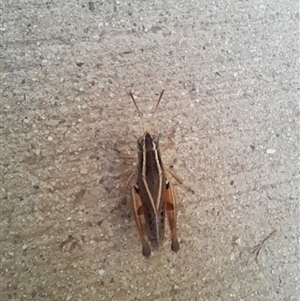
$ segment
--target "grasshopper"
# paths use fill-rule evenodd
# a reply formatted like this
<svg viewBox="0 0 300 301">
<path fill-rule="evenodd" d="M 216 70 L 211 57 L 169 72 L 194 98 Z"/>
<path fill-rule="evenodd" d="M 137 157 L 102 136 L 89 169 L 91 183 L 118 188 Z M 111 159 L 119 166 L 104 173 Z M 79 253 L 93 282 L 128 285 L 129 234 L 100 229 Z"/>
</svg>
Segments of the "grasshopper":
<svg viewBox="0 0 300 301">
<path fill-rule="evenodd" d="M 136 224 L 142 244 L 142 254 L 147 259 L 151 254 L 151 250 L 149 244 L 150 241 L 153 247 L 158 247 L 161 243 L 164 237 L 165 219 L 166 214 L 169 222 L 171 237 L 171 247 L 172 251 L 177 252 L 180 248 L 177 237 L 176 226 L 177 222 L 176 217 L 176 202 L 172 185 L 166 177 L 165 170 L 162 161 L 159 143 L 159 137 L 150 133 L 150 129 L 151 123 L 163 95 L 164 91 L 163 89 L 153 112 L 147 128 L 145 126 L 142 115 L 131 92 L 130 95 L 142 121 L 143 127 L 143 135 L 137 139 L 137 178 L 136 183 L 132 188 L 133 210 Z"/>
</svg>

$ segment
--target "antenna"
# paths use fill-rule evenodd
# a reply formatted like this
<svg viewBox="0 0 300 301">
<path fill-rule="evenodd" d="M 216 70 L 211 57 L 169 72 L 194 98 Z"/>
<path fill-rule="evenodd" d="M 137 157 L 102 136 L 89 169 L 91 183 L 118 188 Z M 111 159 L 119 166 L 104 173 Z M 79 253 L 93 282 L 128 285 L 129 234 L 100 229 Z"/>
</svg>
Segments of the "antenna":
<svg viewBox="0 0 300 301">
<path fill-rule="evenodd" d="M 153 112 L 149 123 L 148 126 L 149 132 L 150 130 L 150 128 L 152 124 L 153 119 L 159 105 L 164 92 L 164 91 L 163 89 L 158 100 L 156 104 L 155 108 Z"/>
<path fill-rule="evenodd" d="M 159 105 L 164 92 L 164 90 L 163 89 L 158 100 L 155 107 L 151 117 L 150 121 L 148 125 L 148 129 L 146 129 L 144 121 L 143 116 L 140 111 L 135 100 L 133 95 L 132 92 L 129 92 L 130 95 L 133 101 L 140 118 L 141 118 L 144 133 L 149 132 L 150 130 L 151 125 L 155 114 Z"/>
<path fill-rule="evenodd" d="M 141 113 L 133 96 L 132 92 L 129 93 L 133 101 L 139 115 L 139 116 L 141 119 L 143 127 L 143 131 L 145 132 L 145 125 L 142 114 Z"/>
</svg>

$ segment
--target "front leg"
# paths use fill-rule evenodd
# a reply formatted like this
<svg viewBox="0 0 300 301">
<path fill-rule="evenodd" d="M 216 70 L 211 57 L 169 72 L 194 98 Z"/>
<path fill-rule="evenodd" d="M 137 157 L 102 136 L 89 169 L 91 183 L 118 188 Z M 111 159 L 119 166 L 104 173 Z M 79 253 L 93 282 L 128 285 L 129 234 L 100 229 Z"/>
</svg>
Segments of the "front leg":
<svg viewBox="0 0 300 301">
<path fill-rule="evenodd" d="M 148 238 L 145 232 L 145 223 L 146 225 L 145 216 L 145 205 L 143 205 L 140 196 L 138 192 L 138 189 L 135 185 L 132 189 L 133 208 L 136 225 L 137 226 L 140 237 L 142 244 L 142 253 L 145 258 L 148 258 L 151 254 L 151 252 L 150 247 L 148 242 Z"/>
<path fill-rule="evenodd" d="M 176 202 L 174 194 L 173 188 L 170 182 L 167 180 L 166 184 L 166 188 L 164 194 L 164 207 L 167 212 L 167 215 L 169 223 L 171 234 L 171 247 L 172 251 L 177 252 L 180 248 L 177 237 L 177 228 L 176 230 L 177 224 L 177 213 Z"/>
<path fill-rule="evenodd" d="M 118 156 L 120 160 L 129 161 L 135 161 L 137 160 L 137 156 L 136 155 L 132 155 L 122 154 L 121 151 L 119 151 L 115 146 L 114 149 L 118 154 Z"/>
</svg>

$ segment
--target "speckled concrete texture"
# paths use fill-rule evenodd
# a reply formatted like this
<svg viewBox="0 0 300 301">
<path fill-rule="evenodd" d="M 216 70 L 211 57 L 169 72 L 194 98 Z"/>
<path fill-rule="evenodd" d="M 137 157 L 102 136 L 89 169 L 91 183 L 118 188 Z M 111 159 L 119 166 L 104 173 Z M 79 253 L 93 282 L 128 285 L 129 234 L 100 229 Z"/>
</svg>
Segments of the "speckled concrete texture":
<svg viewBox="0 0 300 301">
<path fill-rule="evenodd" d="M 1 196 L 1 300 L 67 300 L 113 300 L 206 301 L 299 300 L 299 248 L 298 133 L 299 109 L 297 104 L 299 84 L 299 9 L 297 0 L 167 1 L 80 1 L 6 0 L 1 3 Z M 146 261 L 141 254 L 141 247 L 130 206 L 130 191 L 124 187 L 134 165 L 119 159 L 117 150 L 125 154 L 135 155 L 136 139 L 142 132 L 141 122 L 127 93 L 133 91 L 142 113 L 148 117 L 162 89 L 165 93 L 153 123 L 153 132 L 161 134 L 162 146 L 172 138 L 174 146 L 163 153 L 164 164 L 173 168 L 194 193 L 174 183 L 178 205 L 178 232 L 181 249 L 177 254 L 172 253 L 167 232 L 163 246 Z"/>
</svg>

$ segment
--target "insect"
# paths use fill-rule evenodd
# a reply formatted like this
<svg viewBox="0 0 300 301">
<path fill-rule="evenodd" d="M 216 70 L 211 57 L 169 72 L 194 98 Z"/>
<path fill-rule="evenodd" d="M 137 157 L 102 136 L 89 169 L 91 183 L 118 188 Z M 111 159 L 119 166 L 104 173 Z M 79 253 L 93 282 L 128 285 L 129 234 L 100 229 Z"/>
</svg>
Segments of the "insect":
<svg viewBox="0 0 300 301">
<path fill-rule="evenodd" d="M 177 222 L 176 217 L 176 203 L 172 185 L 166 177 L 165 171 L 162 161 L 159 143 L 159 136 L 151 134 L 150 127 L 155 113 L 163 96 L 164 90 L 162 90 L 147 127 L 145 127 L 144 120 L 135 100 L 132 93 L 130 92 L 131 97 L 143 124 L 143 135 L 137 139 L 137 178 L 136 183 L 132 188 L 133 209 L 136 224 L 142 244 L 142 254 L 147 258 L 151 255 L 151 251 L 149 243 L 156 248 L 160 245 L 164 237 L 165 221 L 166 214 L 169 222 L 171 237 L 171 247 L 172 251 L 177 252 L 180 248 L 178 241 L 176 227 Z"/>
</svg>

